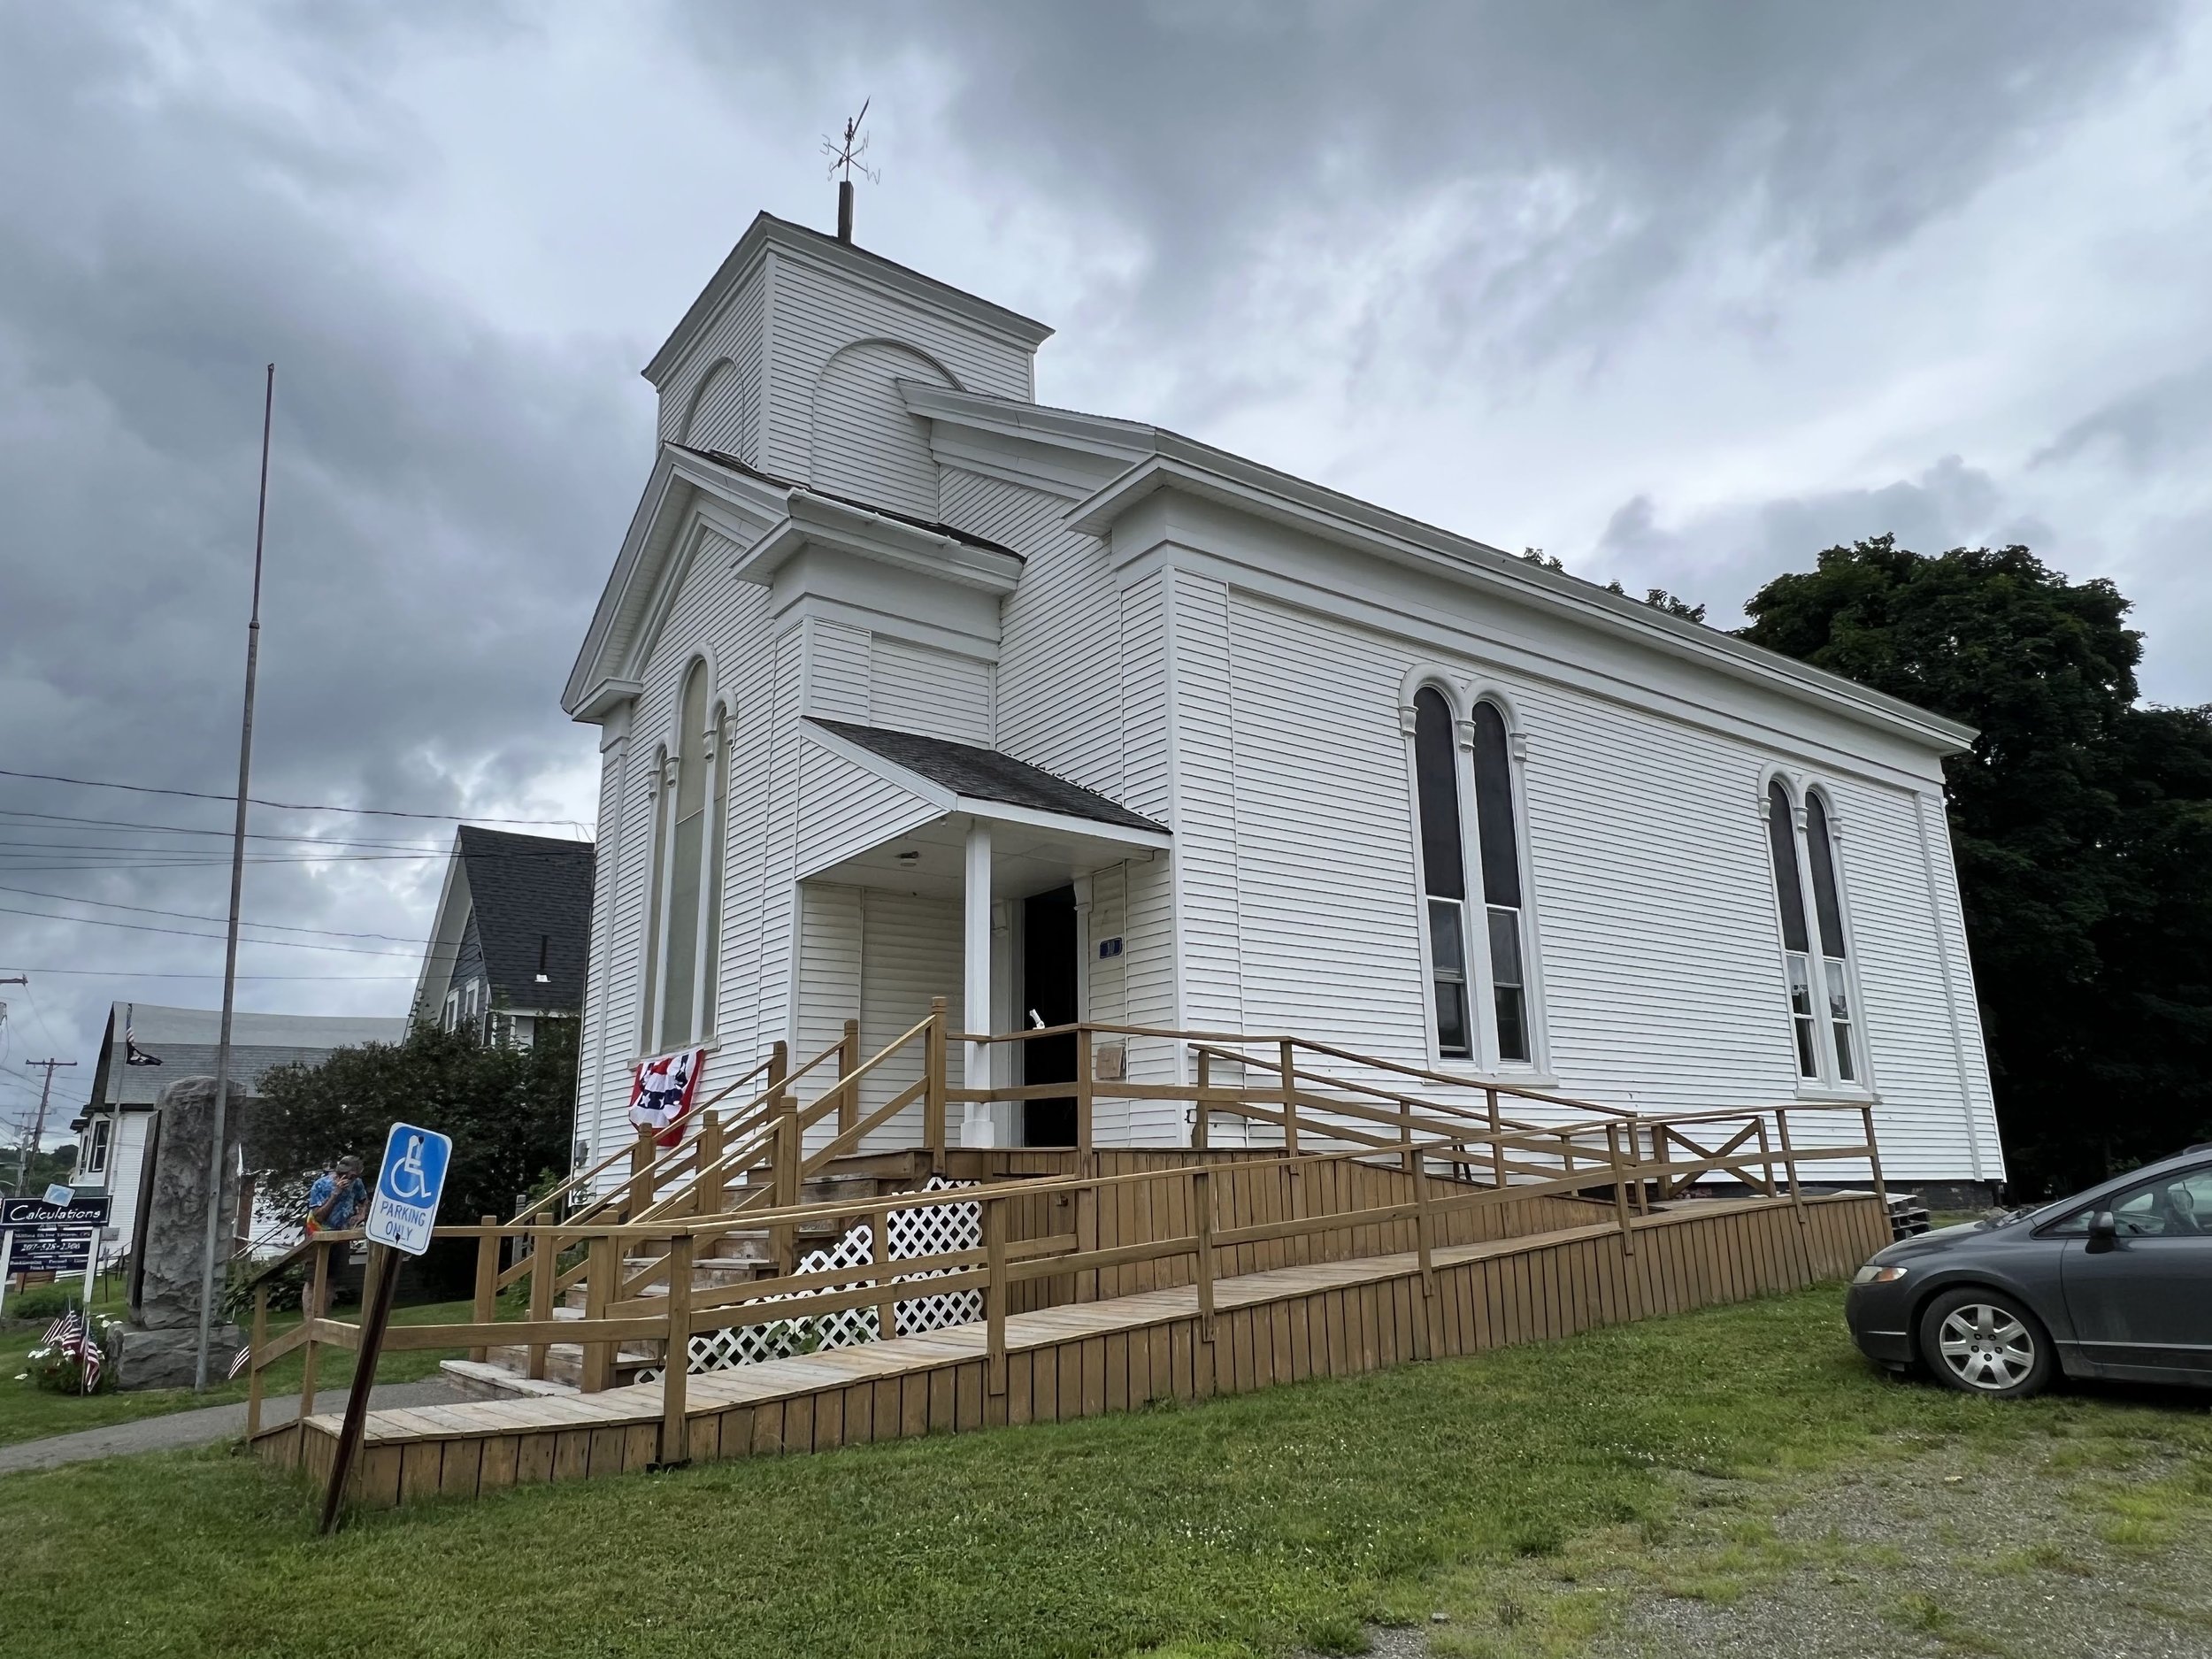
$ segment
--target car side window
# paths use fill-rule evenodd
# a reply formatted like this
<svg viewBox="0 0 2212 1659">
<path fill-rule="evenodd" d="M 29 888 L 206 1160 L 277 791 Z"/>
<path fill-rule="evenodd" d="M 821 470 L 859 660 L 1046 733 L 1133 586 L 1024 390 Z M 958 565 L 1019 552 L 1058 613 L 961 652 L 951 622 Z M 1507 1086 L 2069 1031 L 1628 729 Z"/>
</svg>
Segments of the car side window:
<svg viewBox="0 0 2212 1659">
<path fill-rule="evenodd" d="M 2054 1235 L 2078 1236 L 2086 1233 L 2091 1217 L 2100 1209 L 2108 1210 L 2114 1217 L 2117 1237 L 2148 1237 L 2212 1235 L 2212 1166 L 2169 1174 L 2116 1194 L 2106 1202 L 2075 1211 L 2047 1230 Z"/>
</svg>

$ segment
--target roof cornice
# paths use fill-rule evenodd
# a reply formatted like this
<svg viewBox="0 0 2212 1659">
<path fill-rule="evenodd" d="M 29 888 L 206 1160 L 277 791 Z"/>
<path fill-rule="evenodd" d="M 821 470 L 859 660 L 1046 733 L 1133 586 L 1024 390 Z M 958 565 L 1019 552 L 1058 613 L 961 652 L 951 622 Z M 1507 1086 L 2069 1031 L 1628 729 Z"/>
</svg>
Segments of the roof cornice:
<svg viewBox="0 0 2212 1659">
<path fill-rule="evenodd" d="M 770 250 L 832 271 L 864 285 L 934 310 L 954 313 L 971 324 L 1032 352 L 1054 333 L 1048 326 L 920 273 L 872 251 L 764 212 L 759 212 L 641 373 L 657 388 L 734 295 L 746 284 Z"/>
<path fill-rule="evenodd" d="M 785 562 L 805 546 L 820 546 L 966 588 L 1002 595 L 1012 592 L 1023 570 L 1022 557 L 798 488 L 788 493 L 786 516 L 731 563 L 732 573 L 740 580 L 765 583 Z"/>
<path fill-rule="evenodd" d="M 1970 747 L 1976 729 L 1816 667 L 1443 529 L 1161 430 L 1156 452 L 1072 507 L 1064 521 L 1078 531 L 1103 537 L 1120 517 L 1153 495 L 1168 490 L 1214 503 L 1518 603 L 1566 616 L 1575 622 L 1838 712 L 1946 754 Z"/>
</svg>

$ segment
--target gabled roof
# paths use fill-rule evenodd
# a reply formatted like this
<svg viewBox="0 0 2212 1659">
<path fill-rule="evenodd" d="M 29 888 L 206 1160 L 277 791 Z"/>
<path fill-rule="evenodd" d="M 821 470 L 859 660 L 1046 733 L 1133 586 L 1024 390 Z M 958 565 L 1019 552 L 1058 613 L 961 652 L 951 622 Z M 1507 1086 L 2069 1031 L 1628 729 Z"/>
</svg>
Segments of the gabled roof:
<svg viewBox="0 0 2212 1659">
<path fill-rule="evenodd" d="M 1063 522 L 1081 533 L 1106 536 L 1119 516 L 1157 491 L 1174 489 L 1401 565 L 1420 569 L 1711 669 L 1829 709 L 1946 753 L 1963 750 L 1975 738 L 1974 728 L 1847 679 L 1608 590 L 1595 583 L 1549 570 L 1494 547 L 1157 426 L 1030 403 L 1018 399 L 901 381 L 900 391 L 910 412 L 936 423 L 1077 454 L 1114 470 L 1110 480 L 1076 500 Z"/>
<path fill-rule="evenodd" d="M 1053 333 L 1049 326 L 846 242 L 763 211 L 757 215 L 641 373 L 657 388 L 772 247 L 803 259 L 829 263 L 878 286 L 953 311 L 1032 351 Z"/>
<path fill-rule="evenodd" d="M 1165 835 L 1165 827 L 1101 795 L 1002 752 L 912 733 L 810 717 L 810 723 L 958 796 L 995 803 Z"/>
<path fill-rule="evenodd" d="M 494 1002 L 518 1009 L 581 1009 L 588 960 L 595 850 L 591 842 L 511 833 L 463 825 L 457 833 L 456 855 L 465 866 L 468 891 Z M 541 961 L 547 980 L 538 981 Z"/>
<path fill-rule="evenodd" d="M 220 1011 L 127 1002 L 112 1004 L 88 1108 L 154 1105 L 166 1086 L 180 1078 L 214 1075 L 220 1034 Z M 257 1094 L 263 1073 L 285 1064 L 318 1064 L 335 1048 L 374 1041 L 396 1042 L 404 1035 L 405 1020 L 390 1018 L 273 1014 L 238 1010 L 232 1020 L 232 1076 L 248 1094 Z M 142 1054 L 160 1064 L 127 1064 L 124 1048 L 127 1031 Z"/>
</svg>

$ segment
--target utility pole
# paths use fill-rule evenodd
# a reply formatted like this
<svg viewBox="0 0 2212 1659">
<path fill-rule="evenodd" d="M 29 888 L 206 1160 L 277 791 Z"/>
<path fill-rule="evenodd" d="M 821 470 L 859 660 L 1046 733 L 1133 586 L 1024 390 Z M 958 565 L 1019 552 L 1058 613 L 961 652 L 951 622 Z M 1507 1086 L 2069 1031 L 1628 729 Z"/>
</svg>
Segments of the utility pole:
<svg viewBox="0 0 2212 1659">
<path fill-rule="evenodd" d="M 275 365 L 267 365 L 265 388 L 265 409 L 230 888 L 230 895 L 209 1168 L 210 1183 L 195 1370 L 195 1391 L 204 1392 L 208 1382 L 223 1187 L 225 1182 L 226 1123 L 232 1044 L 259 630 L 259 614 Z"/>
<path fill-rule="evenodd" d="M 40 1148 L 50 1097 L 53 1071 L 58 1067 L 73 1067 L 78 1062 L 49 1057 L 45 1060 L 24 1062 L 28 1069 L 43 1068 L 45 1073 L 33 1131 L 29 1141 L 19 1152 L 15 1181 L 17 1194 L 21 1196 L 29 1159 Z"/>
</svg>

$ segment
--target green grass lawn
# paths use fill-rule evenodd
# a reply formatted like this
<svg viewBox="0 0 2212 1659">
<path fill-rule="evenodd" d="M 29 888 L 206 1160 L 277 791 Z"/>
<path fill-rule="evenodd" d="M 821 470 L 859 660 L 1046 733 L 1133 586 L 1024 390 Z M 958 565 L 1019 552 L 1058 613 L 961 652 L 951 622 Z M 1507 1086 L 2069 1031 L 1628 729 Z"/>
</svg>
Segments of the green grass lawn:
<svg viewBox="0 0 2212 1659">
<path fill-rule="evenodd" d="M 1534 1346 L 1179 1409 L 546 1487 L 356 1517 L 334 1540 L 312 1537 L 313 1495 L 301 1480 L 224 1453 L 171 1454 L 0 1478 L 0 1622 L 64 1653 L 502 1655 L 1172 1655 L 1210 1659 L 1309 1645 L 1357 1652 L 1363 1620 L 1417 1611 L 1471 1566 L 1555 1555 L 1609 1529 L 1666 1528 L 1693 1474 L 1778 1479 L 1947 1448 L 1998 1458 L 2060 1445 L 2151 1446 L 2184 1470 L 2183 1501 L 2212 1516 L 2212 1425 L 2202 1399 L 2066 1394 L 2008 1406 L 1885 1379 L 1859 1361 L 1841 1327 L 1839 1290 L 1827 1288 Z"/>
<path fill-rule="evenodd" d="M 79 1397 L 50 1393 L 15 1379 L 45 1329 L 42 1322 L 0 1336 L 0 1446 L 243 1399 L 249 1386 L 243 1375 L 234 1382 L 217 1381 L 204 1394 L 180 1388 L 111 1393 Z M 411 1380 L 434 1374 L 441 1360 L 459 1354 L 458 1348 L 389 1353 L 380 1356 L 377 1374 L 380 1382 Z M 319 1356 L 318 1376 L 319 1406 L 327 1402 L 334 1409 L 354 1375 L 354 1356 L 349 1351 L 327 1349 Z M 462 1322 L 472 1317 L 472 1303 L 463 1301 L 398 1308 L 392 1316 L 396 1324 Z M 272 1396 L 298 1392 L 304 1356 L 296 1353 L 276 1362 L 265 1375 L 265 1393 Z M 271 1335 L 280 1335 L 297 1325 L 298 1313 L 270 1316 Z M 121 1317 L 120 1302 L 97 1302 L 94 1310 Z M 211 1362 L 218 1367 L 227 1364 L 229 1354 L 218 1351 Z M 357 1317 L 357 1310 L 340 1310 L 348 1319 Z"/>
</svg>

